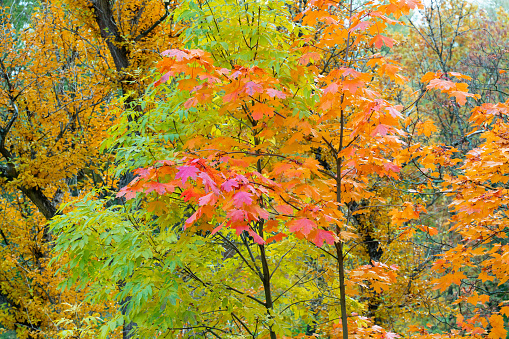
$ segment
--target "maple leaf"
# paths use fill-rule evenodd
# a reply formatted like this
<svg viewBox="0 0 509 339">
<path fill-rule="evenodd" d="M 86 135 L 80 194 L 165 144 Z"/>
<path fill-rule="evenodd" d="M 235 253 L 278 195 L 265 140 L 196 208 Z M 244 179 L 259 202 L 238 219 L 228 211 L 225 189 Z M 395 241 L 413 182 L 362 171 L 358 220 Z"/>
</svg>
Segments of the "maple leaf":
<svg viewBox="0 0 509 339">
<path fill-rule="evenodd" d="M 180 179 L 182 180 L 182 184 L 184 184 L 187 182 L 188 178 L 191 178 L 196 181 L 197 175 L 200 172 L 199 169 L 193 166 L 182 166 L 178 168 L 178 172 L 175 177 L 175 179 Z"/>
<path fill-rule="evenodd" d="M 210 177 L 207 173 L 203 172 L 200 172 L 199 176 L 198 174 L 198 178 L 202 179 L 206 189 L 209 189 L 215 192 L 216 193 L 218 193 L 218 190 L 216 184 Z"/>
<path fill-rule="evenodd" d="M 318 61 L 321 59 L 321 55 L 320 54 L 315 52 L 310 52 L 312 53 L 307 53 L 303 55 L 299 58 L 299 64 L 303 65 L 307 65 L 310 61 Z"/>
<path fill-rule="evenodd" d="M 448 74 L 450 75 L 461 79 L 472 80 L 472 78 L 470 76 L 464 75 L 460 73 L 456 72 L 449 72 Z"/>
<path fill-rule="evenodd" d="M 394 43 L 394 39 L 389 38 L 385 36 L 378 34 L 370 41 L 370 44 L 374 44 L 376 48 L 380 49 L 384 44 L 388 47 L 391 48 L 392 48 Z"/>
<path fill-rule="evenodd" d="M 307 235 L 317 226 L 315 222 L 310 220 L 306 218 L 301 218 L 296 220 L 292 220 L 289 224 L 290 225 L 289 230 L 290 232 L 299 233 L 300 233 L 306 236 Z"/>
<path fill-rule="evenodd" d="M 328 231 L 320 229 L 318 229 L 316 233 L 316 235 L 313 240 L 313 243 L 318 247 L 322 247 L 324 242 L 325 242 L 330 245 L 333 245 L 335 241 L 334 234 L 332 231 Z"/>
<path fill-rule="evenodd" d="M 155 182 L 157 181 L 151 181 L 145 184 L 146 189 L 145 193 L 149 193 L 153 191 L 154 191 L 160 195 L 162 195 L 167 192 L 172 193 L 174 190 L 174 186 L 170 184 Z"/>
<path fill-rule="evenodd" d="M 426 87 L 428 90 L 431 89 L 439 89 L 443 91 L 447 91 L 456 88 L 456 84 L 454 82 L 446 80 L 438 79 L 432 79 Z"/>
<path fill-rule="evenodd" d="M 233 222 L 246 221 L 247 219 L 247 212 L 244 210 L 238 209 L 234 209 L 236 210 L 229 210 L 227 213 L 227 217 Z"/>
<path fill-rule="evenodd" d="M 119 191 L 116 195 L 116 197 L 122 197 L 124 196 L 126 200 L 130 200 L 136 197 L 136 191 L 131 190 L 129 186 L 126 186 L 119 190 Z"/>
<path fill-rule="evenodd" d="M 334 94 L 338 92 L 339 87 L 337 83 L 338 82 L 334 82 L 330 84 L 323 90 L 324 95 L 329 93 Z"/>
<path fill-rule="evenodd" d="M 286 98 L 286 94 L 278 90 L 271 88 L 267 89 L 266 90 L 267 95 L 272 98 L 276 97 L 281 99 L 285 99 Z"/>
<path fill-rule="evenodd" d="M 250 81 L 246 83 L 244 87 L 247 94 L 251 96 L 255 94 L 256 93 L 262 93 L 263 91 L 263 87 L 260 85 L 252 81 Z"/>
<path fill-rule="evenodd" d="M 393 339 L 398 338 L 401 336 L 397 334 L 392 332 L 386 332 L 383 334 L 383 338 L 386 339 Z"/>
<path fill-rule="evenodd" d="M 427 83 L 431 81 L 432 80 L 440 78 L 442 75 L 442 73 L 440 72 L 428 72 L 422 76 L 420 81 L 423 83 Z"/>
<path fill-rule="evenodd" d="M 281 241 L 284 238 L 288 236 L 284 233 L 282 233 L 280 232 L 275 235 L 270 237 L 265 240 L 267 242 L 265 243 L 277 242 Z"/>
<path fill-rule="evenodd" d="M 217 201 L 217 195 L 213 192 L 210 193 L 200 198 L 199 199 L 199 204 L 200 206 L 209 205 L 214 205 Z"/>
<path fill-rule="evenodd" d="M 273 108 L 265 104 L 261 103 L 256 103 L 252 108 L 252 116 L 255 121 L 262 119 L 264 115 L 271 117 L 275 116 L 274 115 L 274 111 Z"/>
<path fill-rule="evenodd" d="M 427 120 L 419 126 L 422 130 L 423 134 L 427 137 L 430 137 L 432 133 L 433 132 L 437 131 L 437 129 L 432 120 Z"/>
<path fill-rule="evenodd" d="M 258 244 L 261 245 L 265 244 L 265 242 L 257 233 L 250 229 L 248 229 L 248 234 L 252 236 L 254 241 Z"/>
<path fill-rule="evenodd" d="M 234 206 L 238 208 L 241 208 L 244 204 L 247 205 L 251 205 L 253 201 L 251 198 L 252 194 L 249 193 L 244 191 L 239 191 L 241 192 L 238 192 L 233 196 Z"/>
<path fill-rule="evenodd" d="M 190 107 L 195 107 L 198 103 L 198 99 L 195 97 L 191 97 L 184 103 L 184 107 L 187 109 L 192 108 Z"/>
<path fill-rule="evenodd" d="M 371 24 L 371 22 L 369 21 L 362 21 L 355 25 L 354 27 L 350 28 L 349 32 L 353 32 L 357 30 L 363 31 L 367 29 Z"/>
<path fill-rule="evenodd" d="M 286 205 L 279 205 L 275 207 L 276 211 L 277 211 L 281 214 L 284 214 L 289 215 L 293 214 L 293 208 L 291 206 L 284 204 Z"/>
<path fill-rule="evenodd" d="M 355 94 L 359 88 L 363 87 L 365 84 L 366 83 L 362 81 L 357 79 L 355 80 L 346 80 L 342 81 L 342 87 L 343 89 L 348 91 L 353 94 Z"/>
<path fill-rule="evenodd" d="M 498 314 L 492 314 L 489 319 L 490 323 L 490 324 L 492 328 L 488 336 L 488 338 L 493 339 L 505 339 L 507 335 L 507 331 L 504 327 L 504 320 L 502 316 Z"/>
<path fill-rule="evenodd" d="M 158 80 L 154 83 L 155 88 L 156 87 L 167 82 L 169 80 L 170 76 L 172 76 L 174 72 L 170 71 L 168 72 L 167 72 Z"/>
<path fill-rule="evenodd" d="M 403 117 L 402 114 L 394 107 L 390 106 L 386 108 L 389 112 L 392 117 L 397 118 L 401 118 Z"/>
<path fill-rule="evenodd" d="M 186 52 L 188 51 L 177 49 L 172 49 L 164 51 L 161 54 L 161 56 L 171 57 L 176 59 L 177 61 L 181 61 L 184 59 L 189 59 L 192 57 Z"/>
<path fill-rule="evenodd" d="M 389 126 L 383 124 L 379 124 L 381 125 L 376 126 L 376 128 L 372 131 L 371 136 L 375 137 L 378 133 L 380 136 L 384 136 L 388 133 L 389 129 Z"/>
<path fill-rule="evenodd" d="M 384 163 L 384 167 L 387 171 L 391 171 L 394 172 L 399 173 L 401 169 L 400 167 L 391 162 L 386 162 L 388 163 Z"/>
<path fill-rule="evenodd" d="M 238 188 L 239 187 L 239 183 L 234 179 L 229 179 L 220 185 L 221 189 L 227 192 L 229 192 L 233 190 L 234 188 Z"/>
</svg>

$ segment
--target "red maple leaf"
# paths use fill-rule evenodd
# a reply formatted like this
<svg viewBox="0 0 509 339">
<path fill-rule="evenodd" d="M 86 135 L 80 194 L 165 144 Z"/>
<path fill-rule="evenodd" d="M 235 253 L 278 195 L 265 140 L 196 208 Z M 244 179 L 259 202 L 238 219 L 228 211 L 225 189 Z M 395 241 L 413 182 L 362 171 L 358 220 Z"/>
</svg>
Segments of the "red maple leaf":
<svg viewBox="0 0 509 339">
<path fill-rule="evenodd" d="M 391 162 L 388 162 L 384 164 L 384 168 L 388 171 L 392 171 L 398 173 L 401 169 L 400 167 Z"/>
<path fill-rule="evenodd" d="M 397 334 L 392 332 L 386 332 L 386 334 L 385 332 L 383 336 L 384 338 L 385 339 L 395 339 L 400 337 L 401 336 Z"/>
<path fill-rule="evenodd" d="M 187 109 L 188 109 L 197 105 L 198 103 L 198 101 L 196 97 L 191 97 L 184 103 L 184 107 Z"/>
<path fill-rule="evenodd" d="M 170 184 L 155 182 L 157 181 L 151 181 L 147 183 L 145 187 L 147 188 L 145 192 L 147 194 L 153 191 L 154 191 L 160 195 L 162 195 L 167 192 L 171 193 L 174 189 L 174 186 Z"/>
<path fill-rule="evenodd" d="M 241 192 L 238 192 L 233 196 L 234 204 L 235 207 L 240 208 L 245 204 L 246 205 L 251 205 L 252 203 L 251 194 L 247 192 L 243 191 L 239 191 Z"/>
<path fill-rule="evenodd" d="M 217 193 L 218 191 L 216 183 L 210 177 L 207 173 L 203 172 L 202 172 L 197 176 L 202 180 L 204 184 L 206 189 L 209 189 Z"/>
<path fill-rule="evenodd" d="M 182 166 L 177 169 L 179 170 L 175 177 L 175 179 L 182 179 L 182 184 L 185 184 L 188 178 L 190 177 L 194 180 L 196 180 L 198 172 L 199 173 L 200 172 L 196 167 L 192 166 Z"/>
<path fill-rule="evenodd" d="M 308 235 L 315 227 L 316 229 L 316 223 L 306 218 L 301 218 L 301 219 L 290 221 L 291 226 L 289 227 L 289 231 L 292 232 L 296 233 L 300 233 L 304 235 Z"/>
<path fill-rule="evenodd" d="M 227 217 L 233 222 L 246 221 L 247 217 L 247 215 L 246 211 L 237 209 L 233 210 L 231 210 L 227 212 Z"/>
<path fill-rule="evenodd" d="M 265 241 L 255 232 L 250 229 L 248 229 L 248 233 L 252 236 L 254 241 L 258 244 L 261 245 L 265 244 Z"/>
<path fill-rule="evenodd" d="M 305 54 L 299 58 L 299 64 L 303 65 L 307 65 L 310 61 L 310 60 L 315 61 L 317 61 L 321 59 L 321 55 L 318 53 L 314 52 L 310 52 Z"/>
<path fill-rule="evenodd" d="M 233 190 L 233 188 L 238 188 L 239 186 L 238 182 L 234 179 L 230 179 L 225 182 L 221 184 L 221 189 L 227 192 L 229 192 Z"/>
<path fill-rule="evenodd" d="M 371 40 L 371 44 L 374 44 L 376 48 L 380 49 L 384 44 L 388 47 L 391 48 L 393 47 L 394 41 L 393 39 L 378 34 Z"/>
<path fill-rule="evenodd" d="M 178 61 L 182 61 L 183 59 L 187 59 L 186 60 L 191 58 L 191 56 L 185 51 L 177 49 L 171 49 L 169 50 L 164 51 L 160 54 L 163 56 L 169 57 L 173 57 Z"/>
<path fill-rule="evenodd" d="M 214 193 L 212 192 L 200 198 L 199 199 L 199 204 L 200 206 L 209 205 L 214 205 L 217 201 L 217 195 Z"/>
<path fill-rule="evenodd" d="M 263 87 L 260 85 L 252 81 L 250 81 L 246 83 L 244 87 L 247 94 L 251 96 L 255 94 L 255 93 L 259 93 L 263 92 Z"/>
<path fill-rule="evenodd" d="M 127 200 L 130 200 L 136 197 L 136 192 L 132 190 L 131 190 L 129 186 L 126 186 L 119 190 L 119 191 L 116 195 L 116 197 L 120 197 L 125 196 L 126 201 Z"/>
<path fill-rule="evenodd" d="M 360 22 L 349 30 L 351 32 L 353 32 L 357 30 L 363 31 L 367 29 L 371 24 L 371 22 L 369 21 L 363 21 L 361 22 Z"/>
<path fill-rule="evenodd" d="M 275 89 L 270 88 L 266 90 L 266 93 L 272 98 L 276 97 L 281 99 L 285 99 L 286 98 L 286 94 L 280 91 Z"/>
<path fill-rule="evenodd" d="M 385 136 L 387 133 L 389 129 L 389 127 L 383 124 L 381 124 L 377 126 L 376 127 L 371 134 L 373 137 L 377 135 L 378 134 L 380 134 L 380 136 Z"/>
<path fill-rule="evenodd" d="M 313 241 L 314 244 L 319 247 L 322 247 L 324 242 L 328 243 L 329 245 L 333 245 L 335 241 L 334 237 L 333 232 L 320 229 L 318 229 L 314 238 Z"/>
</svg>

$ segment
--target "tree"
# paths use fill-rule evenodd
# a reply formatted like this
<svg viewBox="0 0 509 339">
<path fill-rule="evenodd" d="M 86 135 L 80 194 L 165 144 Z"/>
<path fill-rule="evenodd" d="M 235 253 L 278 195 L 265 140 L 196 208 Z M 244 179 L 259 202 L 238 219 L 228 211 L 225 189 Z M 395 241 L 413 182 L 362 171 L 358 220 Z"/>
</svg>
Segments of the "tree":
<svg viewBox="0 0 509 339">
<path fill-rule="evenodd" d="M 106 1 L 75 2 L 47 1 L 34 10 L 26 27 L 17 23 L 10 15 L 11 9 L 2 6 L 0 49 L 0 110 L 1 122 L 0 137 L 2 200 L 4 218 L 1 227 L 3 254 L 1 292 L 3 306 L 1 320 L 3 326 L 17 331 L 20 337 L 39 337 L 53 334 L 63 329 L 74 329 L 83 336 L 95 336 L 89 332 L 101 314 L 114 312 L 115 305 L 110 303 L 95 307 L 83 303 L 86 287 L 61 293 L 56 287 L 64 278 L 59 272 L 66 258 L 49 266 L 53 237 L 47 226 L 47 221 L 56 215 L 60 203 L 82 195 L 94 187 L 113 187 L 115 182 L 109 168 L 110 156 L 99 151 L 99 146 L 122 109 L 115 99 L 126 95 L 132 101 L 148 82 L 138 77 L 141 71 L 150 68 L 158 56 L 158 46 L 170 44 L 174 39 L 171 31 L 174 27 L 170 20 L 163 22 L 171 13 L 172 3 L 132 1 L 111 3 Z M 129 100 L 122 104 L 130 108 Z"/>
<path fill-rule="evenodd" d="M 59 235 L 57 251 L 75 253 L 75 259 L 69 262 L 73 281 L 93 284 L 95 290 L 110 288 L 95 297 L 98 304 L 108 299 L 110 290 L 118 301 L 130 295 L 129 312 L 111 319 L 111 328 L 124 321 L 136 321 L 139 336 L 166 335 L 214 335 L 243 332 L 255 337 L 259 331 L 271 337 L 295 334 L 301 321 L 315 318 L 314 331 L 360 336 L 394 335 L 378 327 L 369 327 L 366 319 L 351 312 L 363 310 L 356 295 L 367 289 L 382 292 L 395 278 L 397 268 L 376 262 L 346 271 L 345 255 L 356 246 L 357 230 L 352 224 L 352 206 L 367 198 L 385 205 L 386 199 L 368 186 L 384 178 L 397 178 L 400 167 L 391 161 L 400 144 L 400 112 L 376 91 L 383 76 L 400 82 L 395 64 L 373 51 L 393 42 L 381 34 L 387 23 L 395 23 L 383 14 L 400 15 L 416 5 L 399 2 L 391 5 L 339 6 L 326 2 L 314 2 L 296 19 L 306 26 L 295 25 L 284 2 L 256 3 L 239 6 L 229 2 L 186 2 L 179 7 L 176 18 L 193 23 L 185 33 L 188 49 L 169 49 L 159 67 L 162 77 L 139 105 L 153 108 L 137 120 L 126 117 L 116 129 L 117 159 L 127 159 L 119 170 L 135 170 L 138 177 L 118 194 L 129 200 L 123 208 L 113 207 L 91 195 L 81 205 L 52 223 Z M 329 319 L 342 318 L 342 326 L 319 325 L 326 314 Z M 122 291 L 115 290 L 114 281 L 127 281 Z M 86 234 L 88 240 L 72 238 L 70 233 Z M 315 279 L 317 288 L 307 284 Z M 286 264 L 290 271 L 279 269 Z"/>
</svg>

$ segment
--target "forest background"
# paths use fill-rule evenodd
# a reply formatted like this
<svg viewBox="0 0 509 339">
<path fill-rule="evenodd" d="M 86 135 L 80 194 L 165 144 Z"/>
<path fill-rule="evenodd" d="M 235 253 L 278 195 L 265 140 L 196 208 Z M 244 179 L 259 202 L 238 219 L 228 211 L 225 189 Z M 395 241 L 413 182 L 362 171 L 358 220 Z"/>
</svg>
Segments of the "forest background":
<svg viewBox="0 0 509 339">
<path fill-rule="evenodd" d="M 325 1 L 134 0 L 24 1 L 0 0 L 0 322 L 3 338 L 205 338 L 509 338 L 509 245 L 507 240 L 509 161 L 508 88 L 509 18 L 505 1 L 479 4 L 460 0 Z"/>
</svg>

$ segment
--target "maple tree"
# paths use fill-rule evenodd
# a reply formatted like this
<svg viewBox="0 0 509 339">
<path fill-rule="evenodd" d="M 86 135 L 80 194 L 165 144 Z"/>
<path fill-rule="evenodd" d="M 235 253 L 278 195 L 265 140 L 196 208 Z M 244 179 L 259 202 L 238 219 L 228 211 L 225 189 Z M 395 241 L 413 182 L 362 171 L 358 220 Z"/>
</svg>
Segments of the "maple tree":
<svg viewBox="0 0 509 339">
<path fill-rule="evenodd" d="M 296 17 L 305 26 L 297 26 L 289 20 L 284 3 L 254 4 L 243 7 L 218 2 L 192 3 L 181 4 L 181 18 L 196 23 L 186 31 L 189 49 L 169 49 L 158 68 L 163 75 L 142 105 L 158 106 L 135 122 L 125 117 L 124 123 L 114 129 L 118 139 L 126 145 L 117 150 L 118 157 L 124 160 L 124 169 L 144 167 L 135 171 L 138 176 L 118 194 L 128 200 L 125 211 L 107 207 L 107 203 L 89 197 L 85 205 L 56 220 L 54 224 L 60 235 L 58 251 L 77 249 L 77 257 L 69 264 L 82 266 L 71 278 L 89 282 L 88 276 L 102 277 L 96 287 L 112 285 L 111 281 L 125 279 L 130 292 L 117 292 L 117 301 L 129 293 L 134 301 L 128 314 L 112 319 L 111 324 L 126 321 L 136 321 L 139 335 L 183 333 L 201 328 L 201 334 L 240 331 L 256 336 L 258 329 L 273 338 L 279 335 L 290 335 L 295 321 L 311 317 L 304 303 L 312 300 L 315 320 L 341 315 L 342 325 L 320 327 L 313 330 L 347 335 L 393 335 L 379 327 L 369 327 L 366 318 L 348 314 L 363 307 L 352 297 L 364 288 L 382 292 L 395 278 L 397 267 L 375 262 L 348 270 L 349 278 L 345 280 L 345 246 L 355 247 L 356 229 L 351 223 L 351 205 L 364 199 L 387 203 L 369 188 L 373 178 L 397 178 L 400 167 L 391 161 L 392 155 L 400 146 L 400 112 L 376 92 L 376 79 L 387 77 L 399 82 L 403 80 L 396 72 L 400 68 L 379 54 L 358 58 L 359 46 L 380 48 L 393 40 L 378 33 L 388 24 L 397 22 L 383 15 L 386 11 L 395 16 L 408 12 L 416 4 L 367 5 L 363 8 L 338 7 L 326 2 L 310 3 L 308 9 Z M 308 264 L 294 263 L 296 278 L 278 269 L 281 261 L 298 256 L 288 244 L 307 244 L 307 253 L 324 250 L 328 264 L 319 291 L 329 291 L 327 295 L 300 302 L 291 302 L 281 296 L 292 293 L 294 301 L 303 297 L 294 290 L 303 284 L 301 274 Z M 81 250 L 69 236 L 68 224 L 80 225 L 79 233 L 86 233 L 91 237 Z M 287 319 L 283 313 L 295 305 L 304 306 L 307 316 Z M 173 281 L 175 287 L 154 292 L 156 281 Z M 150 273 L 134 274 L 133 261 L 151 269 Z M 238 267 L 247 267 L 241 276 L 226 270 Z M 209 261 L 215 274 L 199 269 Z M 221 308 L 209 301 L 212 297 L 223 301 Z M 97 246 L 110 249 L 97 257 Z M 83 218 L 94 214 L 93 227 Z M 337 44 L 347 46 L 343 51 L 334 50 Z M 369 74 L 354 69 L 368 66 Z M 231 277 L 229 283 L 218 279 L 223 276 Z M 340 16 L 350 18 L 346 27 Z M 281 53 L 272 47 L 276 44 L 285 52 Z M 197 250 L 204 256 L 196 261 Z M 335 306 L 331 301 L 336 298 L 341 301 Z M 108 297 L 102 293 L 98 303 Z M 323 150 L 318 160 L 317 149 Z"/>
</svg>

